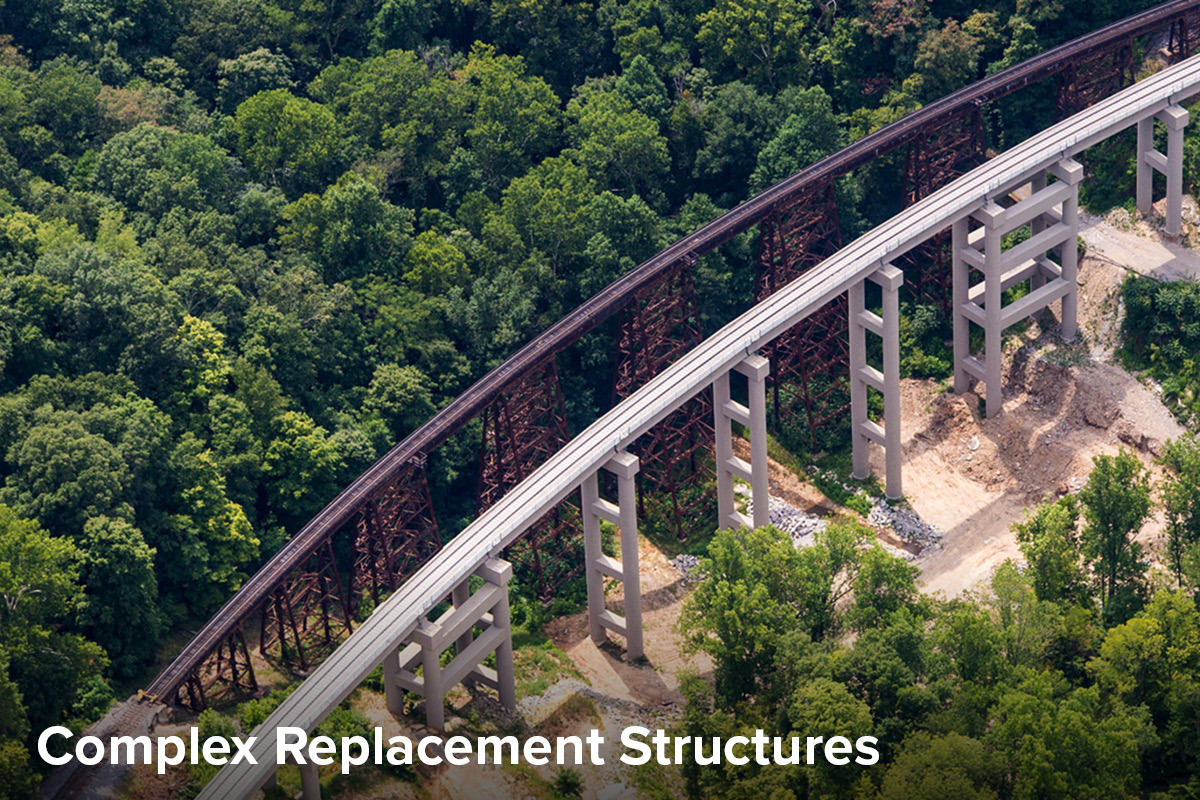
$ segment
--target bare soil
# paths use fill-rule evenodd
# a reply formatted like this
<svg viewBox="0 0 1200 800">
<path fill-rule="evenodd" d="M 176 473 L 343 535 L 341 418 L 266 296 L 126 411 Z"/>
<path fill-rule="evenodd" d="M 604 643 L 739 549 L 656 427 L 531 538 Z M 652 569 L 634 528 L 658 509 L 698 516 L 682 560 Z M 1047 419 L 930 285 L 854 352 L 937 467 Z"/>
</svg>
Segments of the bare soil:
<svg viewBox="0 0 1200 800">
<path fill-rule="evenodd" d="M 957 396 L 932 381 L 905 381 L 902 392 L 905 495 L 916 512 L 944 530 L 943 547 L 919 558 L 924 590 L 954 597 L 986 580 L 1004 559 L 1021 559 L 1011 526 L 1022 519 L 1028 506 L 1081 487 L 1095 455 L 1130 448 L 1151 466 L 1163 443 L 1184 431 L 1159 400 L 1153 388 L 1112 361 L 1120 314 L 1119 285 L 1130 269 L 1165 278 L 1200 273 L 1200 254 L 1168 241 L 1143 222 L 1128 225 L 1086 217 L 1083 238 L 1090 248 L 1081 263 L 1079 303 L 1080 341 L 1066 345 L 1058 337 L 1056 315 L 1047 312 L 1006 344 L 1004 413 L 990 420 L 981 419 L 981 398 L 972 392 Z M 1153 547 L 1163 531 L 1160 518 L 1148 523 L 1141 537 Z M 872 453 L 872 468 L 882 470 L 882 452 Z"/>
<path fill-rule="evenodd" d="M 681 671 L 688 670 L 701 674 L 711 673 L 712 661 L 702 654 L 689 655 L 683 652 L 683 643 L 676 626 L 686 589 L 680 574 L 662 551 L 644 537 L 640 537 L 639 550 L 641 577 L 645 660 L 630 663 L 624 656 L 624 642 L 614 635 L 609 643 L 597 646 L 590 638 L 586 611 L 554 620 L 546 627 L 546 632 L 558 647 L 568 654 L 593 688 L 606 696 L 646 706 L 673 707 L 683 702 L 678 690 Z M 617 613 L 623 613 L 623 600 L 619 582 L 610 582 L 608 606 Z"/>
</svg>

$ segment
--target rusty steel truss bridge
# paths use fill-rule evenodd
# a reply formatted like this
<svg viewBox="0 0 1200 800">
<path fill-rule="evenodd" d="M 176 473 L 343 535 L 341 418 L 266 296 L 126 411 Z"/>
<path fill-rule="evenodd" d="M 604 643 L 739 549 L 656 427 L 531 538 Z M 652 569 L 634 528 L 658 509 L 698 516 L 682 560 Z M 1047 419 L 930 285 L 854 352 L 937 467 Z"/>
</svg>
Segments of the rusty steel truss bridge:
<svg viewBox="0 0 1200 800">
<path fill-rule="evenodd" d="M 1054 303 L 1064 338 L 1074 338 L 1080 157 L 1085 150 L 1131 127 L 1137 131 L 1137 205 L 1149 213 L 1156 170 L 1166 176 L 1166 234 L 1180 231 L 1185 100 L 1200 92 L 1200 0 L 1174 0 L 1079 38 L 944 97 L 804 169 L 707 224 L 629 272 L 548 329 L 442 409 L 347 487 L 258 571 L 193 638 L 143 693 L 108 719 L 118 729 L 176 706 L 194 711 L 258 691 L 255 663 L 263 658 L 305 679 L 258 730 L 257 765 L 224 767 L 200 796 L 216 800 L 249 797 L 274 778 L 274 729 L 285 724 L 311 730 L 381 664 L 390 708 L 402 714 L 404 691 L 424 696 L 426 724 L 442 728 L 444 692 L 463 681 L 494 688 L 504 706 L 515 704 L 507 584 L 517 564 L 546 598 L 569 576 L 586 574 L 591 635 L 599 641 L 616 632 L 632 658 L 643 654 L 636 542 L 640 503 L 650 495 L 680 536 L 697 514 L 715 504 L 717 527 L 766 524 L 768 420 L 795 417 L 813 431 L 835 420 L 850 420 L 855 477 L 866 477 L 871 442 L 885 450 L 887 495 L 901 496 L 899 406 L 899 291 L 940 305 L 953 320 L 955 391 L 982 383 L 988 416 L 1001 410 L 1001 337 L 1003 330 Z M 761 236 L 753 307 L 707 338 L 701 328 L 691 276 L 698 259 L 757 225 Z M 612 409 L 572 438 L 555 367 L 557 355 L 613 317 L 617 319 Z M 444 542 L 426 474 L 427 458 L 476 418 L 482 430 L 476 519 Z M 904 211 L 849 244 L 842 244 L 834 182 L 881 156 L 904 148 Z M 988 104 L 1033 84 L 1055 87 L 1057 124 L 988 160 L 982 118 Z M 1135 82 L 1133 54 L 1150 42 L 1163 42 L 1172 67 Z M 88 769 L 48 781 L 47 796 L 65 798 L 87 793 Z M 604 579 L 624 584 L 624 615 L 605 607 Z M 618 559 L 601 552 L 601 526 L 606 521 L 620 529 Z M 750 432 L 750 461 L 731 453 L 733 422 Z M 738 510 L 734 501 L 735 478 L 751 485 L 753 520 Z M 883 417 L 873 422 L 867 411 L 870 392 L 882 394 Z M 868 334 L 882 338 L 882 362 L 869 364 Z M 1031 235 L 1015 247 L 1002 249 L 1003 236 L 1026 227 Z M 1030 292 L 1005 305 L 1003 291 L 1026 281 Z M 312 769 L 303 771 L 306 799 L 320 796 Z M 970 325 L 983 329 L 984 350 L 971 352 Z M 375 608 L 360 624 L 363 601 Z"/>
</svg>

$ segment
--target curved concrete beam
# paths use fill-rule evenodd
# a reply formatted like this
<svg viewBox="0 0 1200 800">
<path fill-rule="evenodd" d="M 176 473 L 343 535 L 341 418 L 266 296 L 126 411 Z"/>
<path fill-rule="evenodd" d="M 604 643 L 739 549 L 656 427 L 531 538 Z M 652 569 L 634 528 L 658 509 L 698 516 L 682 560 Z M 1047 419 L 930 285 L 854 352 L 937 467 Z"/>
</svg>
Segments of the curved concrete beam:
<svg viewBox="0 0 1200 800">
<path fill-rule="evenodd" d="M 199 795 L 200 800 L 231 800 L 249 797 L 267 783 L 276 768 L 275 730 L 280 726 L 297 726 L 310 731 L 412 632 L 420 618 L 487 559 L 496 556 L 612 456 L 757 349 L 888 262 L 1055 163 L 1200 92 L 1200 59 L 1199 55 L 1167 69 L 1050 128 L 984 164 L 867 233 L 721 329 L 583 431 L 452 540 L 381 606 L 254 732 L 258 739 L 252 750 L 258 765 L 226 765 Z"/>
</svg>

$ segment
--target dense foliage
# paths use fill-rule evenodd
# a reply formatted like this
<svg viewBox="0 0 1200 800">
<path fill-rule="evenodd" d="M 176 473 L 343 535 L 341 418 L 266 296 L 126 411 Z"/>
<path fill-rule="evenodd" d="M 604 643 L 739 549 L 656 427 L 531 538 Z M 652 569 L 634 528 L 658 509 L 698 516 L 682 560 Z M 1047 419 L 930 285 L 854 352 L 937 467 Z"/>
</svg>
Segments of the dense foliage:
<svg viewBox="0 0 1200 800">
<path fill-rule="evenodd" d="M 1183 422 L 1194 423 L 1200 414 L 1200 283 L 1191 280 L 1163 282 L 1148 277 L 1130 276 L 1123 282 L 1121 295 L 1126 310 L 1122 323 L 1122 353 L 1128 366 L 1144 370 L 1161 383 L 1163 400 Z"/>
<path fill-rule="evenodd" d="M 786 174 L 959 85 L 1150 4 L 1145 0 L 1080 4 L 942 0 L 675 2 L 655 0 L 543 3 L 411 0 L 150 0 L 144 2 L 8 0 L 0 5 L 0 577 L 16 595 L 0 616 L 0 787 L 21 798 L 36 781 L 23 751 L 31 732 L 56 721 L 94 719 L 114 693 L 143 679 L 166 635 L 204 618 L 345 482 L 476 378 L 575 304 L 665 244 Z M 754 252 L 747 236 L 701 262 L 696 273 L 703 325 L 710 330 L 749 300 Z M 898 208 L 900 160 L 892 156 L 840 185 L 846 239 Z M 603 343 L 585 343 L 560 364 L 572 425 L 588 420 L 611 399 L 611 354 Z M 453 531 L 472 510 L 474 447 L 469 435 L 440 449 L 431 463 L 443 529 Z M 1001 105 L 988 123 L 998 146 L 1014 143 L 1048 119 L 1049 105 Z M 942 372 L 937 322 L 914 310 L 907 335 L 928 352 L 913 374 Z"/>
<path fill-rule="evenodd" d="M 1038 507 L 1016 529 L 1026 566 L 1007 561 L 996 570 L 987 589 L 949 602 L 916 594 L 914 567 L 884 552 L 852 523 L 833 524 L 813 547 L 796 551 L 788 536 L 772 529 L 718 533 L 700 567 L 706 577 L 689 598 L 681 630 L 716 662 L 716 686 L 692 679 L 681 734 L 702 737 L 750 736 L 760 728 L 769 736 L 877 736 L 882 756 L 877 766 L 832 766 L 819 757 L 813 765 L 686 766 L 688 792 L 694 798 L 850 799 L 907 800 L 914 798 L 1187 798 L 1200 789 L 1200 750 L 1196 745 L 1200 690 L 1200 571 L 1176 573 L 1176 587 L 1151 590 L 1143 548 L 1135 538 L 1150 511 L 1144 468 L 1133 454 L 1098 457 L 1084 491 Z M 1194 497 L 1200 482 L 1200 445 L 1191 437 L 1170 444 L 1166 461 L 1173 474 L 1162 489 L 1171 525 L 1190 532 L 1200 519 L 1200 508 L 1177 500 Z M 1200 550 L 1195 534 L 1186 533 L 1179 548 L 1195 559 Z"/>
</svg>

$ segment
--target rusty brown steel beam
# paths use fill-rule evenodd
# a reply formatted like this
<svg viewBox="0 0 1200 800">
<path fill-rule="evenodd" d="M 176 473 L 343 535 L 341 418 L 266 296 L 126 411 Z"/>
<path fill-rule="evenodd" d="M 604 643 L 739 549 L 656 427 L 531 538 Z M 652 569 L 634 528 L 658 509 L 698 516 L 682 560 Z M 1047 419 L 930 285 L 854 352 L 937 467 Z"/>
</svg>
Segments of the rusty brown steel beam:
<svg viewBox="0 0 1200 800">
<path fill-rule="evenodd" d="M 664 507 L 676 539 L 687 538 L 690 522 L 704 505 L 715 502 L 711 484 L 716 476 L 712 466 L 713 433 L 711 401 L 704 395 L 692 400 L 642 437 L 630 450 L 641 462 L 637 477 L 639 512 L 645 526 L 660 514 L 647 521 L 647 502 Z M 692 275 L 697 259 L 688 254 L 654 283 L 638 291 L 622 313 L 617 343 L 613 385 L 613 403 L 629 396 L 703 338 Z"/>
</svg>

